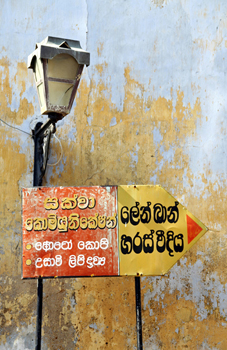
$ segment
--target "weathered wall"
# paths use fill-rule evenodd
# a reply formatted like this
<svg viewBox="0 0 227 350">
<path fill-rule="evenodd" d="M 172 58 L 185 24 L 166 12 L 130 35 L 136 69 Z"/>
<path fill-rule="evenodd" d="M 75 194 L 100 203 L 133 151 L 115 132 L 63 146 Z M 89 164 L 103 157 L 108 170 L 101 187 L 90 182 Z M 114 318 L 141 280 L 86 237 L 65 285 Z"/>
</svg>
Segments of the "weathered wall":
<svg viewBox="0 0 227 350">
<path fill-rule="evenodd" d="M 227 163 L 226 159 L 227 139 L 226 98 L 227 0 L 114 0 L 110 1 L 90 0 L 51 0 L 47 1 L 1 0 L 0 30 L 0 116 L 4 121 L 29 133 L 37 120 L 41 120 L 32 72 L 26 69 L 27 56 L 33 51 L 35 43 L 50 35 L 80 40 L 82 47 L 91 53 L 91 66 L 85 70 L 71 114 L 57 125 L 57 135 L 61 140 L 64 154 L 57 167 L 48 167 L 44 183 L 48 186 L 130 184 L 160 184 L 173 195 L 211 229 L 164 277 L 142 277 L 143 335 L 145 350 L 176 349 L 227 350 L 227 310 L 227 269 L 226 186 Z M 70 349 L 136 349 L 134 278 L 122 278 L 66 279 L 44 280 L 43 350 Z M 1 170 L 0 209 L 1 221 L 0 240 L 0 349 L 27 350 L 34 349 L 36 305 L 36 281 L 21 281 L 21 187 L 30 187 L 32 183 L 33 159 L 33 142 L 30 136 L 0 122 L 1 137 L 0 158 Z M 60 150 L 58 142 L 53 138 L 50 161 L 57 160 Z"/>
</svg>

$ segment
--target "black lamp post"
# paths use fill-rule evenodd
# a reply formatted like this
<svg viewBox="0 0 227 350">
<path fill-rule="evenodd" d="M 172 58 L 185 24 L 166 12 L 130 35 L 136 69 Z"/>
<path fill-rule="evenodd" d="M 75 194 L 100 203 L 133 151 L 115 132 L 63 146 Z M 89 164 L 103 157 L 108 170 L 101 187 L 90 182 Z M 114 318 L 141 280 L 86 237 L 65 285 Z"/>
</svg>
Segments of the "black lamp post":
<svg viewBox="0 0 227 350">
<path fill-rule="evenodd" d="M 40 43 L 36 44 L 36 49 L 28 58 L 28 68 L 33 69 L 39 100 L 41 110 L 41 114 L 48 115 L 49 118 L 45 124 L 38 122 L 33 130 L 34 148 L 34 163 L 33 186 L 42 186 L 42 180 L 45 173 L 47 163 L 51 134 L 55 132 L 56 128 L 55 124 L 70 112 L 80 80 L 84 65 L 88 66 L 90 62 L 90 54 L 82 49 L 79 41 L 53 37 L 48 37 Z M 37 318 L 36 341 L 36 350 L 41 350 L 42 307 L 43 285 L 41 276 L 38 279 L 37 302 Z"/>
</svg>

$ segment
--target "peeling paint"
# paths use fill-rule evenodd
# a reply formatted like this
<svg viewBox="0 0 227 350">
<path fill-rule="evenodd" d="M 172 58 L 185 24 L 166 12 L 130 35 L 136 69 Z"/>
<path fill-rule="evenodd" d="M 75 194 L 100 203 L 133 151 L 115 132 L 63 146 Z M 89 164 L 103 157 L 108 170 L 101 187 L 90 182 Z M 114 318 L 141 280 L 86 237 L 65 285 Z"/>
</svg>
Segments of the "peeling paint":
<svg viewBox="0 0 227 350">
<path fill-rule="evenodd" d="M 49 162 L 59 161 L 55 167 L 48 166 L 44 181 L 45 186 L 81 186 L 135 184 L 160 184 L 209 227 L 209 231 L 165 276 L 141 278 L 144 350 L 177 349 L 226 350 L 227 304 L 226 198 L 227 194 L 226 83 L 225 70 L 227 22 L 225 16 L 227 9 L 227 2 L 223 0 L 213 2 L 189 0 L 142 0 L 139 4 L 132 0 L 104 2 L 94 0 L 78 1 L 39 1 L 38 5 L 23 0 L 3 2 L 0 17 L 1 34 L 0 73 L 0 118 L 9 124 L 29 133 L 36 122 L 42 120 L 32 75 L 26 69 L 26 58 L 37 43 L 49 35 L 79 39 L 83 48 L 91 52 L 91 64 L 84 72 L 71 114 L 57 124 L 57 136 L 62 144 L 63 154 L 60 160 L 61 148 L 58 141 L 52 137 Z M 104 278 L 56 279 L 44 281 L 43 346 L 47 350 L 79 349 L 136 349 L 136 335 L 134 278 Z M 31 187 L 33 167 L 33 141 L 30 136 L 0 122 L 1 137 L 0 142 L 0 217 L 0 349 L 34 349 L 36 305 L 36 281 L 21 281 L 21 187 Z"/>
</svg>

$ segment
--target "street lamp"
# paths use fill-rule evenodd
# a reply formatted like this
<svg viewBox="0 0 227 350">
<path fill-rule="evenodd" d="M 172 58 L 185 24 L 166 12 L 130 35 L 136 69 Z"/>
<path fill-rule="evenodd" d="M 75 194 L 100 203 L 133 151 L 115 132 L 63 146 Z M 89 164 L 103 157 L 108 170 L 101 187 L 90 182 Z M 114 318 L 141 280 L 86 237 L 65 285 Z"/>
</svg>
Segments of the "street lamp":
<svg viewBox="0 0 227 350">
<path fill-rule="evenodd" d="M 33 69 L 41 110 L 41 114 L 48 115 L 49 118 L 45 124 L 38 122 L 33 130 L 34 148 L 34 161 L 33 186 L 41 186 L 43 177 L 45 173 L 47 162 L 51 135 L 56 131 L 55 123 L 70 113 L 70 112 L 81 77 L 84 66 L 88 66 L 90 62 L 90 54 L 82 49 L 79 41 L 53 37 L 48 37 L 40 43 L 37 43 L 35 51 L 28 57 L 28 68 Z M 41 345 L 42 308 L 43 288 L 42 278 L 39 276 L 37 290 L 37 317 L 36 340 L 36 350 L 41 350 Z"/>
<path fill-rule="evenodd" d="M 34 165 L 33 186 L 41 186 L 47 163 L 50 139 L 51 134 L 55 132 L 55 123 L 63 118 L 70 112 L 75 96 L 81 77 L 84 66 L 88 66 L 90 62 L 90 54 L 82 49 L 79 41 L 53 37 L 49 36 L 40 43 L 36 43 L 36 48 L 28 58 L 28 68 L 32 69 L 34 74 L 39 100 L 41 110 L 41 114 L 48 115 L 49 118 L 45 124 L 37 123 L 33 132 L 33 137 L 35 144 Z"/>
</svg>

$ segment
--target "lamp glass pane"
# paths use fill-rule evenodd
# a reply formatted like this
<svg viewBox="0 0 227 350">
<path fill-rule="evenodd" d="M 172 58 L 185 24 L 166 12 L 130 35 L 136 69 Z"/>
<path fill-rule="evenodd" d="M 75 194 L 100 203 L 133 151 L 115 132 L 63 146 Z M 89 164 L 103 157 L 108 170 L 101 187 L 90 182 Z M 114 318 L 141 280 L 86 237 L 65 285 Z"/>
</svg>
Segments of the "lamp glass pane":
<svg viewBox="0 0 227 350">
<path fill-rule="evenodd" d="M 40 59 L 36 59 L 34 72 L 35 74 L 35 79 L 37 83 L 43 79 L 43 68 L 42 63 Z"/>
<path fill-rule="evenodd" d="M 79 64 L 77 62 L 72 56 L 65 54 L 60 54 L 51 59 L 48 60 L 48 77 L 63 79 L 67 79 L 74 80 L 76 77 L 78 69 Z"/>
<path fill-rule="evenodd" d="M 38 84 L 37 89 L 39 97 L 39 101 L 40 101 L 41 108 L 45 105 L 44 90 L 44 85 L 43 83 L 39 85 Z"/>
<path fill-rule="evenodd" d="M 72 84 L 67 83 L 59 82 L 48 81 L 49 95 L 49 102 L 53 105 L 64 106 L 68 107 L 70 99 L 74 85 Z"/>
</svg>

